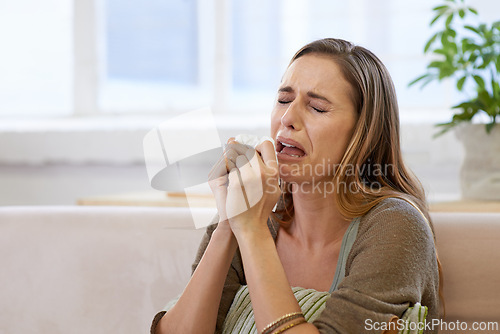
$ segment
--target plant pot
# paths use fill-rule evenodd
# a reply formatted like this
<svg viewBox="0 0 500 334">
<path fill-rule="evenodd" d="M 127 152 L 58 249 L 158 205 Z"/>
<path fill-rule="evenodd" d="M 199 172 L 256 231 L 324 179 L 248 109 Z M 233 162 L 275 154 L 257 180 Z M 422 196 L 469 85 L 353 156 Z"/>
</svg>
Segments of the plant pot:
<svg viewBox="0 0 500 334">
<path fill-rule="evenodd" d="M 489 134 L 486 132 L 484 124 L 466 124 L 455 129 L 456 136 L 463 144 L 465 151 L 465 156 L 461 168 L 460 175 L 462 198 L 466 199 L 485 200 L 500 200 L 500 125 L 496 125 Z"/>
</svg>

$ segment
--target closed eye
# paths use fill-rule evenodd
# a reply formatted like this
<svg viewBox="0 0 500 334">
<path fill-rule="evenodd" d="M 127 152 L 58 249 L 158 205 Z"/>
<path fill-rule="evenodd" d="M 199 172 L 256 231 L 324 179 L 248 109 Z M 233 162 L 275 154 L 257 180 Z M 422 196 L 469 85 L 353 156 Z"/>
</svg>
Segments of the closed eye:
<svg viewBox="0 0 500 334">
<path fill-rule="evenodd" d="M 327 111 L 325 110 L 319 109 L 314 107 L 312 107 L 316 112 L 323 113 Z"/>
<path fill-rule="evenodd" d="M 278 103 L 283 104 L 287 104 L 293 101 L 287 100 L 278 100 Z"/>
</svg>

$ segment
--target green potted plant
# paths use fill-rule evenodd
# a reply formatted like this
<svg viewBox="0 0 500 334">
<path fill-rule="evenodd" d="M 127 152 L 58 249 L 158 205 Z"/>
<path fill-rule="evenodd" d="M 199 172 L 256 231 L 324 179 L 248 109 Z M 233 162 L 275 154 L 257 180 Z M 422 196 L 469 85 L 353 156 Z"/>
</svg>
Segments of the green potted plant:
<svg viewBox="0 0 500 334">
<path fill-rule="evenodd" d="M 465 4 L 464 0 L 445 0 L 442 4 L 433 8 L 435 16 L 430 23 L 430 27 L 442 23 L 442 29 L 437 31 L 427 42 L 423 52 L 433 56 L 424 74 L 412 81 L 409 85 L 420 83 L 422 87 L 433 81 L 453 80 L 457 89 L 466 99 L 451 108 L 456 110 L 450 121 L 436 125 L 441 129 L 436 135 L 436 137 L 452 129 L 456 130 L 457 137 L 462 141 L 465 149 L 465 158 L 461 171 L 462 196 L 466 198 L 479 199 L 500 199 L 500 126 L 495 126 L 500 117 L 500 20 L 490 24 L 479 22 L 477 11 Z M 472 124 L 480 115 L 488 121 L 482 124 Z"/>
</svg>

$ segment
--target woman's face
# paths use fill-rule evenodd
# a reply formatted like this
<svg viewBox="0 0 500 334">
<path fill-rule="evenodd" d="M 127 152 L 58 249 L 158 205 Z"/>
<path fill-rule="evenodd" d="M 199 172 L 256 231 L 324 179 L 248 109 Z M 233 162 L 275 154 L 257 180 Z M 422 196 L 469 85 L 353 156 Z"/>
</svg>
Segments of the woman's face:
<svg viewBox="0 0 500 334">
<path fill-rule="evenodd" d="M 278 91 L 277 100 L 273 109 L 271 123 L 271 135 L 275 139 L 278 160 L 280 168 L 280 177 L 285 181 L 297 183 L 308 181 L 318 182 L 323 180 L 331 180 L 335 166 L 339 164 L 350 140 L 357 120 L 357 113 L 351 99 L 351 86 L 344 78 L 338 65 L 331 59 L 324 55 L 312 54 L 307 54 L 294 61 L 286 71 Z"/>
</svg>

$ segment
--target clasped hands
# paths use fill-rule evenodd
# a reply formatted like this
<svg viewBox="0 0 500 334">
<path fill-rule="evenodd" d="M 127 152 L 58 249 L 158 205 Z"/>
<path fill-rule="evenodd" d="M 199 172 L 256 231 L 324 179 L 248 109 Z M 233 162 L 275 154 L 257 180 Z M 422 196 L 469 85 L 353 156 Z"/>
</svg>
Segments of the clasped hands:
<svg viewBox="0 0 500 334">
<path fill-rule="evenodd" d="M 236 238 L 242 233 L 267 229 L 267 220 L 281 193 L 279 185 L 279 173 L 274 146 L 270 141 L 265 140 L 254 148 L 250 146 L 241 144 L 230 138 L 223 154 L 209 173 L 209 185 L 215 197 L 219 216 L 219 225 L 229 225 Z"/>
</svg>

